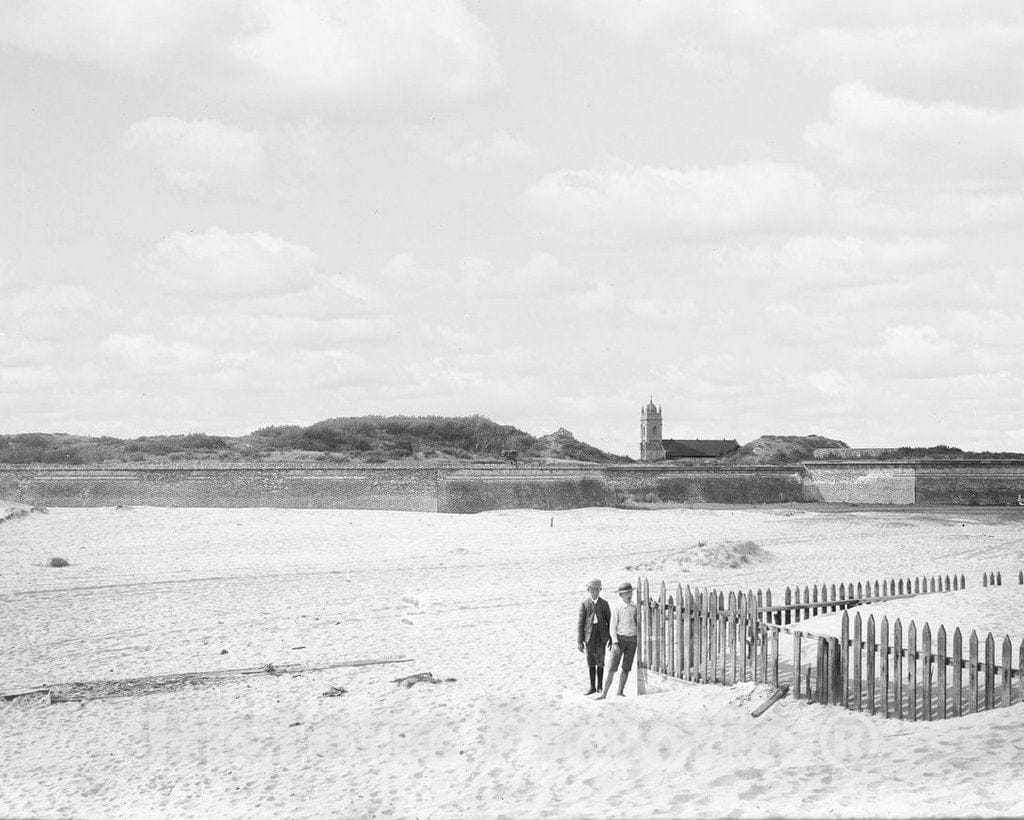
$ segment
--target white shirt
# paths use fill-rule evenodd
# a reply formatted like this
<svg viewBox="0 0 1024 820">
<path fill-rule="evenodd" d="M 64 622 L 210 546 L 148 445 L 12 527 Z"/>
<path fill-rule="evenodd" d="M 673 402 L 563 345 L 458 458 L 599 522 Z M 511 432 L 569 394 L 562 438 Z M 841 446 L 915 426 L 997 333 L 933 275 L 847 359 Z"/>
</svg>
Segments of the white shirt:
<svg viewBox="0 0 1024 820">
<path fill-rule="evenodd" d="M 637 637 L 637 606 L 632 603 L 626 604 L 621 598 L 611 607 L 611 616 L 609 628 L 610 636 L 613 643 L 617 643 L 617 635 Z"/>
<path fill-rule="evenodd" d="M 592 624 L 598 624 L 597 605 L 598 601 L 601 600 L 600 597 L 594 598 L 592 596 L 591 600 L 594 606 L 594 609 L 592 617 Z"/>
</svg>

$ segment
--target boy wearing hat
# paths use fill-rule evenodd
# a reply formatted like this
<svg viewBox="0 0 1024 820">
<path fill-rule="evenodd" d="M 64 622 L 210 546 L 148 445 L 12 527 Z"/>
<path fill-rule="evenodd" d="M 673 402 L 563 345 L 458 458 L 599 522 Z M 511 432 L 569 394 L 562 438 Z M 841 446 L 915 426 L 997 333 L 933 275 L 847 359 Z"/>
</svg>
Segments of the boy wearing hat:
<svg viewBox="0 0 1024 820">
<path fill-rule="evenodd" d="M 587 588 L 589 595 L 579 606 L 577 636 L 579 652 L 586 654 L 589 671 L 590 685 L 586 696 L 601 691 L 604 666 L 605 647 L 610 641 L 609 626 L 611 612 L 608 602 L 599 596 L 602 586 L 600 579 L 594 579 L 588 581 Z"/>
<path fill-rule="evenodd" d="M 626 582 L 619 585 L 618 590 L 620 600 L 612 607 L 609 628 L 612 644 L 611 663 L 603 690 L 597 699 L 606 699 L 616 672 L 621 662 L 621 676 L 617 694 L 622 697 L 636 652 L 638 636 L 637 608 L 632 602 L 633 587 L 631 583 Z"/>
</svg>

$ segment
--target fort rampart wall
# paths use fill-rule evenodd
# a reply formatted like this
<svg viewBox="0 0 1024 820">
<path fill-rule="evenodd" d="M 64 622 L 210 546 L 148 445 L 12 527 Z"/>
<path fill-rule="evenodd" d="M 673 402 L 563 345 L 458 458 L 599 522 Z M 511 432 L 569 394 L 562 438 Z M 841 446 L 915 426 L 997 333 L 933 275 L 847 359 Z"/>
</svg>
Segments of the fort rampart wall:
<svg viewBox="0 0 1024 820">
<path fill-rule="evenodd" d="M 821 461 L 782 467 L 735 466 L 705 463 L 692 465 L 561 465 L 510 467 L 502 465 L 465 465 L 409 467 L 354 467 L 321 464 L 241 465 L 214 464 L 99 467 L 68 467 L 48 465 L 0 466 L 0 499 L 50 506 L 98 506 L 131 505 L 369 509 L 471 513 L 485 510 L 515 508 L 556 509 L 660 503 L 766 504 L 796 502 L 823 502 L 852 504 L 927 505 L 949 504 L 1018 506 L 1024 502 L 1024 461 L 958 462 L 914 462 Z"/>
</svg>

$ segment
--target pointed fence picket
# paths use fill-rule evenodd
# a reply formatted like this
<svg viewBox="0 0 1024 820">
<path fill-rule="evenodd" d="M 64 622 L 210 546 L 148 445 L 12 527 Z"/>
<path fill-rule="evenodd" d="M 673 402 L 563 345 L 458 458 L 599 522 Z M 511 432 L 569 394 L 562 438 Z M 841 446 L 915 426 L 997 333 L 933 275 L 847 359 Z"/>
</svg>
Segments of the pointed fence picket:
<svg viewBox="0 0 1024 820">
<path fill-rule="evenodd" d="M 648 578 L 637 579 L 640 636 L 637 667 L 692 682 L 730 684 L 747 681 L 791 685 L 794 697 L 903 720 L 940 720 L 1024 702 L 1024 640 L 1015 652 L 1009 636 L 998 644 L 990 632 L 982 644 L 973 630 L 968 637 L 966 657 L 962 629 L 923 624 L 920 631 L 912 620 L 905 630 L 899 618 L 890 626 L 887 616 L 880 619 L 854 611 L 851 625 L 850 608 L 866 602 L 965 588 L 964 576 L 948 575 L 843 584 L 787 587 L 776 607 L 770 590 L 746 591 L 684 588 L 678 583 L 672 593 L 660 582 L 654 599 Z M 839 636 L 819 635 L 793 627 L 811 614 L 842 612 Z M 1001 585 L 1001 572 L 985 574 L 985 587 Z M 782 632 L 793 638 L 783 642 Z"/>
</svg>

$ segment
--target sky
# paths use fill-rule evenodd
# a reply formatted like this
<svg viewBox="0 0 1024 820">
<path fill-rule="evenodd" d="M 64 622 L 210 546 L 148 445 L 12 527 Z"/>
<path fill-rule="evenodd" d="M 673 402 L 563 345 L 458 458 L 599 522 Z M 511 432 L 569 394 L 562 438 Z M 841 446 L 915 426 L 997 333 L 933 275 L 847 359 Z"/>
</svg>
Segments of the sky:
<svg viewBox="0 0 1024 820">
<path fill-rule="evenodd" d="M 750 439 L 762 434 L 823 434 L 859 447 L 946 444 L 976 449 L 1024 451 L 1024 5 L 1001 2 L 807 2 L 706 0 L 3 0 L 0 11 L 0 431 L 133 435 L 198 431 L 235 436 L 263 426 L 362 414 L 481 414 L 539 435 L 563 427 L 605 449 L 637 456 L 640 406 L 651 396 L 663 406 L 665 436 Z"/>
</svg>

